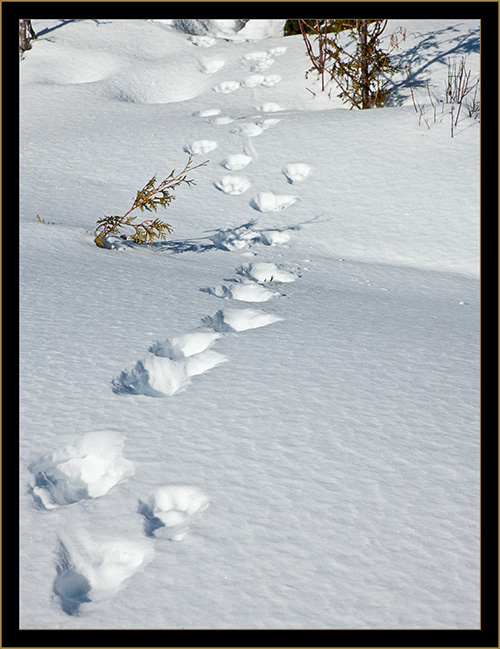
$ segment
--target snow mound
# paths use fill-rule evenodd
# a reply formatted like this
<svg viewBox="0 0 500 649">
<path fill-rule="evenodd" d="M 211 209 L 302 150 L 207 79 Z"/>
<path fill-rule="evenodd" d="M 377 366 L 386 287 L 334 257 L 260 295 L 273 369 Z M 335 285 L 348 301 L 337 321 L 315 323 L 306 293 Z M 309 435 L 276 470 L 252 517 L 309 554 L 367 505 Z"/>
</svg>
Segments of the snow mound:
<svg viewBox="0 0 500 649">
<path fill-rule="evenodd" d="M 240 268 L 237 270 L 238 274 L 248 277 L 258 282 L 280 282 L 287 283 L 295 281 L 295 278 L 293 274 L 277 267 L 273 262 L 257 262 Z"/>
<path fill-rule="evenodd" d="M 104 495 L 121 480 L 134 474 L 133 464 L 122 456 L 123 440 L 115 431 L 97 431 L 86 434 L 75 446 L 70 446 L 40 458 L 30 464 L 29 469 L 34 475 L 35 481 L 31 491 L 37 504 L 47 509 L 53 509 L 61 505 L 67 505 L 88 498 L 96 498 Z"/>
<path fill-rule="evenodd" d="M 186 536 L 190 523 L 209 506 L 209 498 L 196 487 L 187 486 L 169 485 L 155 488 L 145 501 L 139 501 L 139 507 L 138 512 L 145 517 L 145 533 L 149 536 L 155 536 L 156 531 L 172 540 L 182 540 Z"/>
<path fill-rule="evenodd" d="M 272 314 L 252 309 L 230 309 L 226 310 L 220 310 L 213 316 L 207 316 L 202 320 L 205 325 L 212 328 L 218 332 L 238 332 L 263 327 L 282 320 L 283 319 Z"/>
<path fill-rule="evenodd" d="M 107 51 L 85 50 L 53 43 L 50 47 L 38 47 L 36 60 L 31 61 L 31 74 L 38 84 L 55 84 L 59 85 L 89 83 L 98 82 L 111 76 L 121 68 L 122 64 L 121 58 L 117 55 Z"/>
<path fill-rule="evenodd" d="M 205 77 L 199 71 L 194 61 L 188 67 L 184 62 L 182 66 L 184 73 L 175 70 L 175 63 L 157 62 L 152 61 L 144 66 L 137 64 L 112 76 L 105 80 L 95 84 L 95 89 L 108 98 L 120 101 L 142 104 L 163 104 L 181 102 L 194 98 L 203 92 L 203 85 L 202 81 Z"/>
</svg>

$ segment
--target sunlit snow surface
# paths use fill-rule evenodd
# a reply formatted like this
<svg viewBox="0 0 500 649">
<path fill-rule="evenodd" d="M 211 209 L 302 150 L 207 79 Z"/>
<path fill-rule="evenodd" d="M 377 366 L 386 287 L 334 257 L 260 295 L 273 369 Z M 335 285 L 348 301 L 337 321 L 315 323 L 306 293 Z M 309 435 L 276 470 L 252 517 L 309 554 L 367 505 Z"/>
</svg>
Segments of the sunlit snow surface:
<svg viewBox="0 0 500 649">
<path fill-rule="evenodd" d="M 380 110 L 350 111 L 309 76 L 302 37 L 281 37 L 282 21 L 149 21 L 33 21 L 39 37 L 21 63 L 21 623 L 25 629 L 244 628 L 477 628 L 479 624 L 479 297 L 478 288 L 479 124 L 464 113 L 451 139 L 449 107 L 441 103 L 435 116 L 426 89 L 442 100 L 449 58 L 465 56 L 472 75 L 479 73 L 479 25 L 478 21 L 390 21 L 386 37 L 403 25 L 408 35 L 397 56 L 417 74 L 416 98 L 427 107 L 428 124 L 419 123 L 404 75 L 396 76 L 390 106 Z M 100 216 L 126 213 L 137 192 L 154 174 L 163 177 L 185 165 L 188 156 L 211 163 L 192 172 L 197 186 L 179 188 L 165 218 L 175 229 L 168 241 L 140 247 L 115 236 L 104 250 L 94 245 L 92 233 Z"/>
</svg>

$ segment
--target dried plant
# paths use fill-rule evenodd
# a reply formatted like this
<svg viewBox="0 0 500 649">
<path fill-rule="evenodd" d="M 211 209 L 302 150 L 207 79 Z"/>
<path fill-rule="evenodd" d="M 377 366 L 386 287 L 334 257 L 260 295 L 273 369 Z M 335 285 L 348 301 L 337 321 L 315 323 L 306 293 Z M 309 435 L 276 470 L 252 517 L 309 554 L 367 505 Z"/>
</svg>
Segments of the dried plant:
<svg viewBox="0 0 500 649">
<path fill-rule="evenodd" d="M 175 198 L 172 192 L 183 183 L 189 186 L 197 184 L 192 179 L 188 179 L 186 174 L 198 168 L 207 165 L 209 160 L 192 167 L 192 156 L 190 155 L 187 163 L 182 171 L 178 173 L 174 170 L 165 179 L 158 183 L 156 175 L 152 177 L 144 187 L 137 192 L 135 200 L 129 210 L 123 216 L 105 216 L 98 220 L 95 232 L 95 244 L 101 247 L 109 247 L 106 243 L 106 236 L 113 234 L 132 240 L 137 244 L 148 243 L 152 246 L 156 239 L 165 240 L 167 234 L 170 234 L 173 230 L 172 226 L 158 218 L 147 219 L 139 223 L 133 223 L 137 217 L 130 214 L 136 210 L 152 212 L 157 212 L 159 207 L 166 209 Z M 120 233 L 122 228 L 131 228 L 132 232 L 128 236 Z"/>
<path fill-rule="evenodd" d="M 448 71 L 445 92 L 446 103 L 451 104 L 451 138 L 454 134 L 454 129 L 458 124 L 462 106 L 466 109 L 470 117 L 475 118 L 479 116 L 479 100 L 478 96 L 479 84 L 479 77 L 474 80 L 471 79 L 471 71 L 466 69 L 466 57 L 462 57 L 458 63 L 448 60 Z M 472 102 L 465 100 L 472 95 Z"/>
<path fill-rule="evenodd" d="M 45 221 L 45 219 L 42 219 L 39 214 L 36 214 L 36 218 L 38 223 L 47 224 L 54 224 L 54 223 L 49 221 Z"/>
<path fill-rule="evenodd" d="M 471 119 L 479 119 L 480 111 L 479 88 L 479 77 L 472 79 L 471 71 L 466 69 L 466 58 L 464 57 L 457 63 L 451 60 L 448 61 L 448 71 L 445 86 L 445 101 L 439 100 L 432 95 L 428 79 L 426 82 L 427 92 L 430 104 L 433 111 L 433 123 L 438 122 L 438 105 L 441 104 L 441 112 L 440 123 L 444 114 L 446 104 L 450 107 L 446 114 L 450 116 L 450 132 L 452 139 L 455 135 L 458 123 L 463 109 Z M 426 115 L 427 105 L 418 101 L 411 79 L 410 67 L 405 68 L 414 108 L 419 120 L 419 126 L 423 121 L 429 129 L 432 124 Z"/>
<path fill-rule="evenodd" d="M 376 19 L 329 20 L 331 19 L 311 20 L 298 19 L 298 23 L 312 67 L 306 74 L 306 79 L 310 72 L 316 71 L 321 80 L 321 90 L 325 91 L 325 72 L 334 81 L 341 91 L 339 97 L 353 108 L 365 109 L 382 106 L 388 96 L 389 77 L 399 69 L 392 58 L 392 54 L 406 37 L 406 32 L 401 28 L 390 37 L 390 46 L 388 50 L 382 50 L 380 39 L 387 26 L 388 20 Z M 341 45 L 339 37 L 342 32 L 348 32 L 355 44 L 355 51 L 349 52 L 346 46 Z M 316 34 L 317 54 L 308 34 Z"/>
</svg>

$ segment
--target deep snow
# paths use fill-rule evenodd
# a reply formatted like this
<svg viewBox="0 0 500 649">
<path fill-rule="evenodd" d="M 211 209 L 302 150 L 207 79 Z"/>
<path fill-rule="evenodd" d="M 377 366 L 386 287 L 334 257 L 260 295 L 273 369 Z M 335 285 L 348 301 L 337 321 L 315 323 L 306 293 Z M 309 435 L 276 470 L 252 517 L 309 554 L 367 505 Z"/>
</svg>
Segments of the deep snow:
<svg viewBox="0 0 500 649">
<path fill-rule="evenodd" d="M 308 66 L 301 37 L 280 37 L 280 21 L 251 21 L 240 31 L 238 21 L 173 24 L 168 21 L 34 21 L 39 37 L 21 63 L 21 629 L 147 628 L 475 628 L 479 627 L 479 122 L 464 115 L 451 139 L 449 107 L 442 103 L 435 121 L 428 105 L 429 127 L 418 122 L 404 75 L 397 76 L 391 105 L 375 111 L 349 111 L 303 75 Z M 150 249 L 115 238 L 112 249 L 98 249 L 92 235 L 97 217 L 125 212 L 136 192 L 151 176 L 182 168 L 189 153 L 211 164 L 192 173 L 197 186 L 180 188 L 165 217 L 175 227 L 172 237 Z M 409 34 L 398 56 L 411 66 L 419 102 L 429 103 L 426 81 L 438 100 L 443 98 L 448 59 L 465 56 L 473 75 L 479 72 L 479 21 L 391 21 L 388 34 L 403 25 Z"/>
</svg>

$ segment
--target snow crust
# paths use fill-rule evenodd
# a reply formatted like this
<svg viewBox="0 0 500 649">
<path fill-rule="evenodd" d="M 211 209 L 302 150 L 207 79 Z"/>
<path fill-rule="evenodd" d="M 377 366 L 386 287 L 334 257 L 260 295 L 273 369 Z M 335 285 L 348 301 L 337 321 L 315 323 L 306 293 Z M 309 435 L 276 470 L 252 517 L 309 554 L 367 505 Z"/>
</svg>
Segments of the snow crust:
<svg viewBox="0 0 500 649">
<path fill-rule="evenodd" d="M 284 20 L 189 20 L 33 20 L 38 37 L 21 62 L 20 380 L 21 452 L 21 627 L 25 629 L 456 629 L 479 628 L 479 123 L 464 112 L 451 139 L 449 105 L 442 101 L 448 61 L 465 55 L 472 76 L 479 74 L 479 22 L 475 20 L 389 20 L 386 38 L 402 26 L 408 34 L 396 56 L 414 75 L 415 97 L 426 109 L 420 125 L 404 73 L 395 76 L 388 106 L 372 111 L 348 111 L 331 83 L 324 94 L 308 67 L 302 37 L 282 37 Z M 92 242 L 96 220 L 106 214 L 123 214 L 149 178 L 183 168 L 188 154 L 211 163 L 193 172 L 196 187 L 179 187 L 165 218 L 175 229 L 171 237 L 150 247 L 111 237 L 106 250 Z"/>
</svg>

